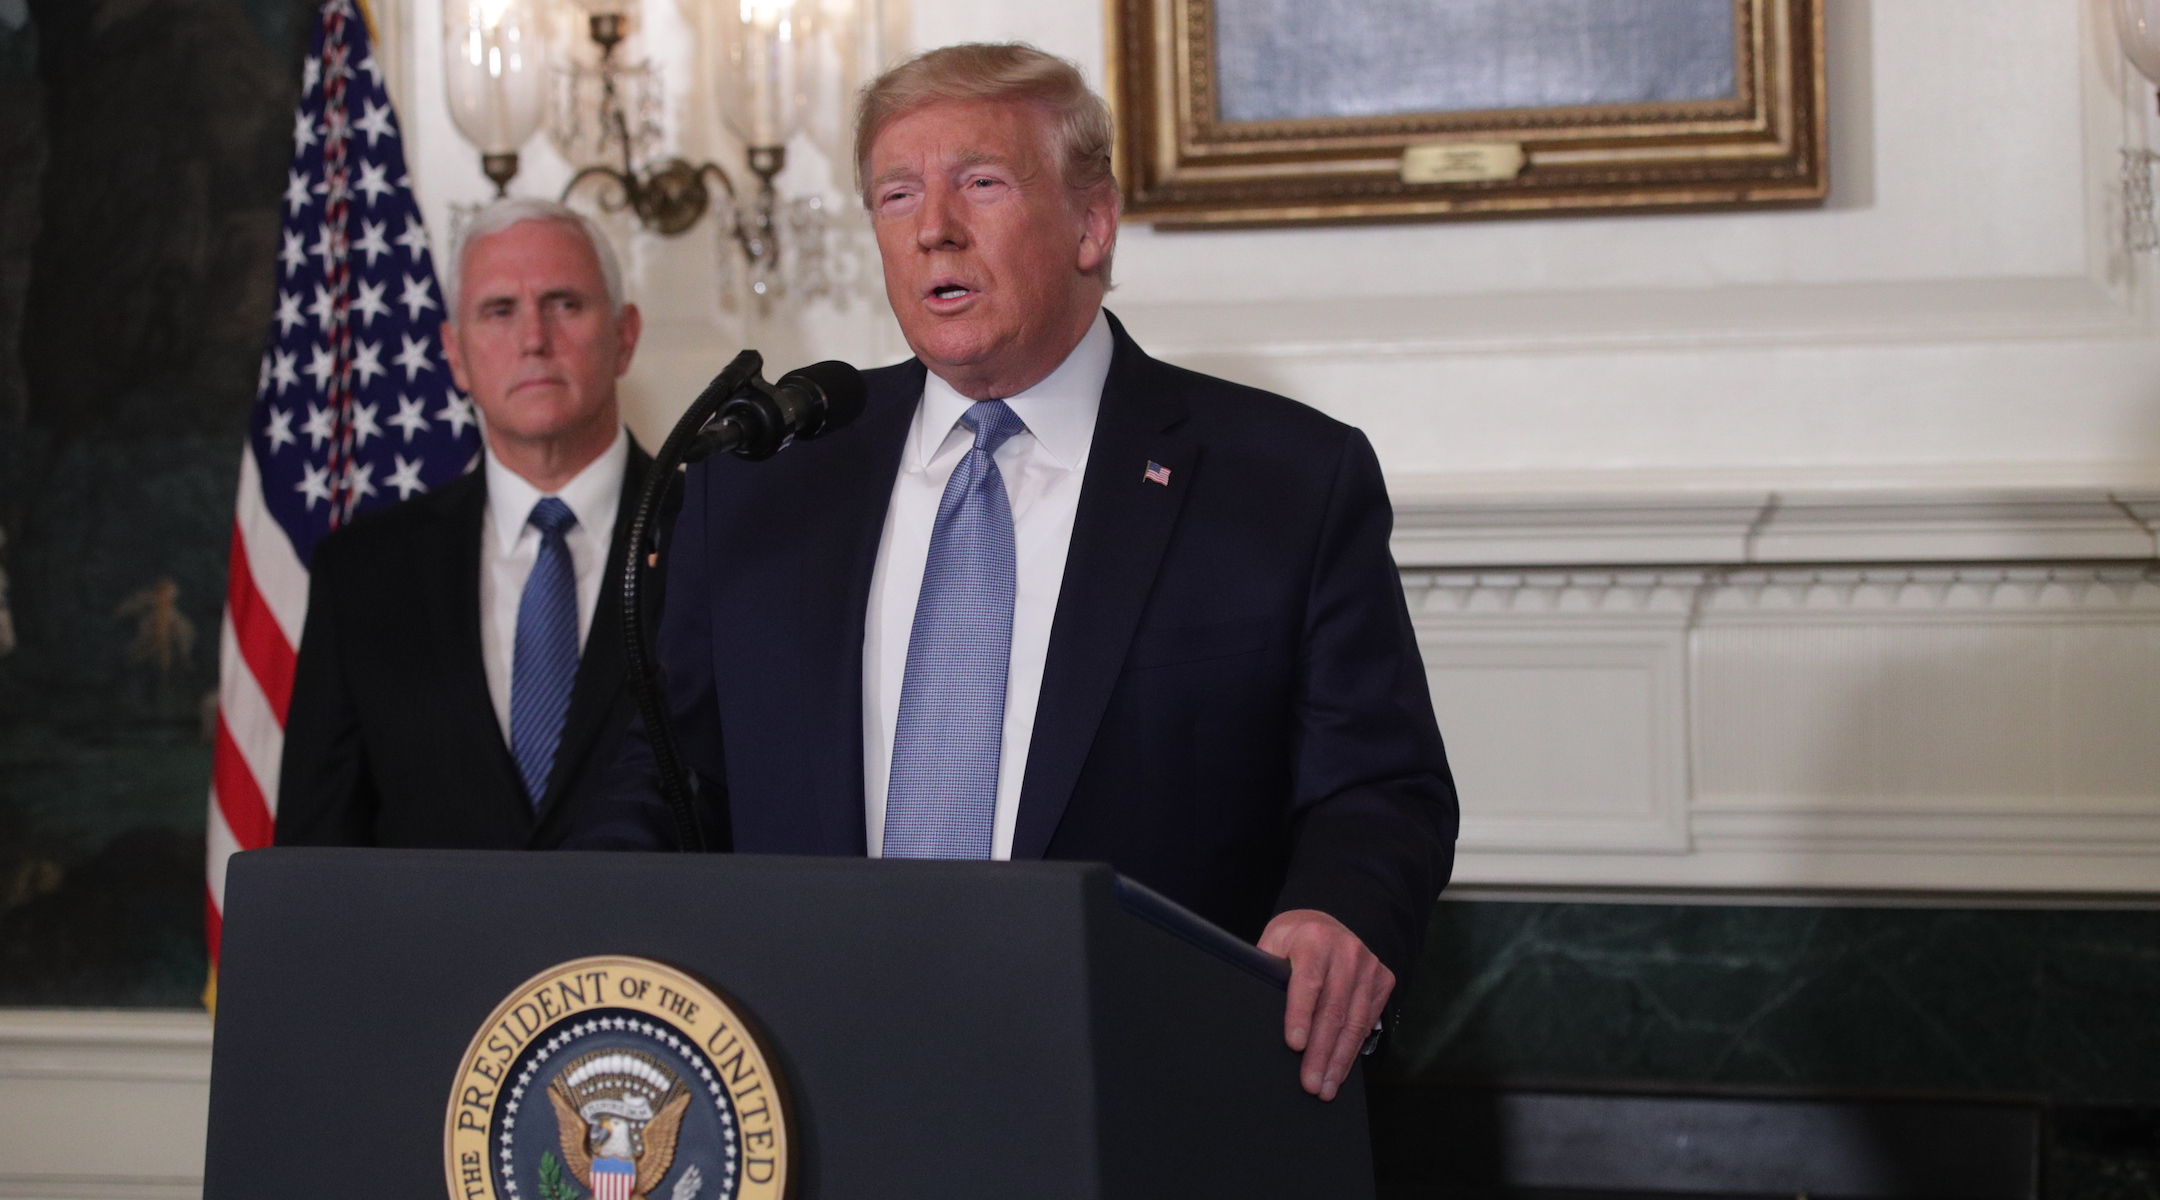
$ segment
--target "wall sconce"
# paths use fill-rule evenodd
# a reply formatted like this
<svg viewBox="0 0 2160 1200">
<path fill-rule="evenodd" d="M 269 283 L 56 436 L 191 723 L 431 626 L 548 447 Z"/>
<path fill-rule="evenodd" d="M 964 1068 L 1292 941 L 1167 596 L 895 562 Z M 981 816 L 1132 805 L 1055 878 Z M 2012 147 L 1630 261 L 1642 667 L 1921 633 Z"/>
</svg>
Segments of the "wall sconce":
<svg viewBox="0 0 2160 1200">
<path fill-rule="evenodd" d="M 2126 247 L 2136 253 L 2160 249 L 2160 225 L 2156 225 L 2152 168 L 2160 156 L 2145 146 L 2124 149 L 2122 178 Z M 2117 31 L 2125 55 L 2149 83 L 2160 84 L 2160 0 L 2114 0 Z"/>
<path fill-rule="evenodd" d="M 481 152 L 483 172 L 495 183 L 498 197 L 506 194 L 507 184 L 518 171 L 518 152 L 536 131 L 544 115 L 548 82 L 547 46 L 530 0 L 445 0 L 445 84 L 450 117 L 462 136 Z"/>
<path fill-rule="evenodd" d="M 661 139 L 657 75 L 650 63 L 625 64 L 618 56 L 631 0 L 575 0 L 587 15 L 585 33 L 599 50 L 595 66 L 573 64 L 558 74 L 558 97 L 550 133 L 567 158 L 582 164 L 561 194 L 565 202 L 585 187 L 606 212 L 632 211 L 645 229 L 670 237 L 690 230 L 715 205 L 714 188 L 723 196 L 716 215 L 747 261 L 751 294 L 768 301 L 783 292 L 782 243 L 784 232 L 800 264 L 787 282 L 800 294 L 813 297 L 830 289 L 820 258 L 828 227 L 823 199 L 814 195 L 783 204 L 774 181 L 786 166 L 788 141 L 801 129 L 808 85 L 815 80 L 852 92 L 853 58 L 832 53 L 831 39 L 857 38 L 854 4 L 796 0 L 684 0 L 714 56 L 720 114 L 728 130 L 740 141 L 755 188 L 743 187 L 722 165 L 671 156 L 654 159 L 651 150 Z"/>
<path fill-rule="evenodd" d="M 718 165 L 669 157 L 642 168 L 637 164 L 660 138 L 658 73 L 649 62 L 626 64 L 617 58 L 617 48 L 627 35 L 625 11 L 630 0 L 576 0 L 586 14 L 586 33 L 599 51 L 596 67 L 574 63 L 558 75 L 560 90 L 551 134 L 567 158 L 588 163 L 574 174 L 561 195 L 565 201 L 589 180 L 605 180 L 614 187 L 598 201 L 606 211 L 632 210 L 644 227 L 670 237 L 692 228 L 710 207 L 710 195 L 704 181 L 711 174 L 730 192 L 733 186 Z"/>
</svg>

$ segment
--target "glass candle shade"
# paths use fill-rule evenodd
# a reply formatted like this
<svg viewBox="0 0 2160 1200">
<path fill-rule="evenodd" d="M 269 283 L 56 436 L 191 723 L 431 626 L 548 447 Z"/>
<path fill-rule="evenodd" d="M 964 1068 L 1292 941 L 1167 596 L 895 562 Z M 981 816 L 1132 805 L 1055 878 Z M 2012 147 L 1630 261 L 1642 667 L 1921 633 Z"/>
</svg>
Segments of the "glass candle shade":
<svg viewBox="0 0 2160 1200">
<path fill-rule="evenodd" d="M 2118 33 L 2126 56 L 2149 81 L 2160 85 L 2160 0 L 2115 0 Z"/>
<path fill-rule="evenodd" d="M 445 6 L 445 74 L 448 108 L 457 130 L 484 155 L 515 154 L 533 135 L 545 115 L 549 83 L 546 43 L 540 20 L 529 0 L 448 0 Z"/>
<path fill-rule="evenodd" d="M 803 28 L 798 6 L 790 0 L 739 0 L 739 20 L 732 32 L 732 78 L 723 83 L 722 109 L 731 128 L 746 145 L 756 147 L 784 146 L 797 130 L 800 117 L 802 54 L 811 31 Z"/>
</svg>

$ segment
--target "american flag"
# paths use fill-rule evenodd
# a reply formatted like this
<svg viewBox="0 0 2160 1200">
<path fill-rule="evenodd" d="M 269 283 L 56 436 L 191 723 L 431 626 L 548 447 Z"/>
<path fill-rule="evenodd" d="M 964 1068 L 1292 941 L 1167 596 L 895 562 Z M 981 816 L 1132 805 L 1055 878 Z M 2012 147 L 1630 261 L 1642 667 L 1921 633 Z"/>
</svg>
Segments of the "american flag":
<svg viewBox="0 0 2160 1200">
<path fill-rule="evenodd" d="M 1144 472 L 1144 480 L 1168 487 L 1170 477 L 1170 469 L 1151 460 L 1146 465 Z"/>
<path fill-rule="evenodd" d="M 307 600 L 308 564 L 318 540 L 360 513 L 417 494 L 466 472 L 477 460 L 479 437 L 473 408 L 451 381 L 438 332 L 445 313 L 425 230 L 408 178 L 398 128 L 364 21 L 351 0 L 326 0 L 319 8 L 294 126 L 294 154 L 283 198 L 276 299 L 241 467 L 220 652 L 220 682 L 209 814 L 206 934 L 214 971 L 218 951 L 226 860 L 234 852 L 271 844 L 284 725 Z"/>
</svg>

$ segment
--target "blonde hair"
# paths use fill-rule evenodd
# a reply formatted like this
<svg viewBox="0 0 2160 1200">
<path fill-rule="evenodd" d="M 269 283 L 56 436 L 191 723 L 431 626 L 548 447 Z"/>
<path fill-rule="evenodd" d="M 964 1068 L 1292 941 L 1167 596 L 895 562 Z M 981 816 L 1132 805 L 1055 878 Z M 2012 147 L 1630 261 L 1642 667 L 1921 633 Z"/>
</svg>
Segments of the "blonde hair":
<svg viewBox="0 0 2160 1200">
<path fill-rule="evenodd" d="M 858 189 L 867 205 L 868 160 L 876 137 L 892 121 L 915 110 L 939 102 L 1016 101 L 1036 104 L 1050 120 L 1054 154 L 1060 159 L 1064 184 L 1078 192 L 1116 187 L 1111 158 L 1113 128 L 1106 103 L 1090 89 L 1075 64 L 1024 43 L 966 43 L 925 51 L 887 70 L 862 90 L 854 143 Z"/>
</svg>

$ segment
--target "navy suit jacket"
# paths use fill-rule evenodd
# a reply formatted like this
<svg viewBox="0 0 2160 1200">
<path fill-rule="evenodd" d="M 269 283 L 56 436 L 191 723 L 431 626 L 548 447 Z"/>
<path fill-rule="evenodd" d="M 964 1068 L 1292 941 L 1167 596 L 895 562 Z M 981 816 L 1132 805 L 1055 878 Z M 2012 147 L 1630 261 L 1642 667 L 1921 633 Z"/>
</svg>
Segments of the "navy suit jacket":
<svg viewBox="0 0 2160 1200">
<path fill-rule="evenodd" d="M 1112 318 L 1115 341 L 1054 618 L 1011 857 L 1102 861 L 1249 940 L 1280 910 L 1318 908 L 1342 920 L 1401 978 L 1416 956 L 1431 907 L 1450 874 L 1457 815 L 1453 786 L 1388 540 L 1392 517 L 1375 455 L 1361 433 L 1301 404 L 1150 359 Z M 658 645 L 671 710 L 697 783 L 707 836 L 724 829 L 736 852 L 865 855 L 862 728 L 863 624 L 888 504 L 926 369 L 912 361 L 867 372 L 869 405 L 855 426 L 755 464 L 719 456 L 689 470 L 669 553 Z M 674 842 L 642 733 L 634 724 L 612 794 L 569 845 L 661 848 Z M 1144 478 L 1151 463 L 1169 468 L 1167 485 Z"/>
<path fill-rule="evenodd" d="M 487 475 L 476 469 L 455 481 L 362 518 L 318 543 L 311 568 L 310 597 L 285 732 L 276 824 L 276 844 L 446 848 L 548 849 L 575 827 L 577 812 L 604 791 L 618 755 L 617 741 L 634 711 L 623 647 L 619 572 L 608 569 L 584 646 L 546 795 L 533 806 L 495 715 L 481 650 L 480 578 Z M 607 562 L 618 562 L 627 539 L 627 519 L 651 460 L 632 442 Z"/>
</svg>

